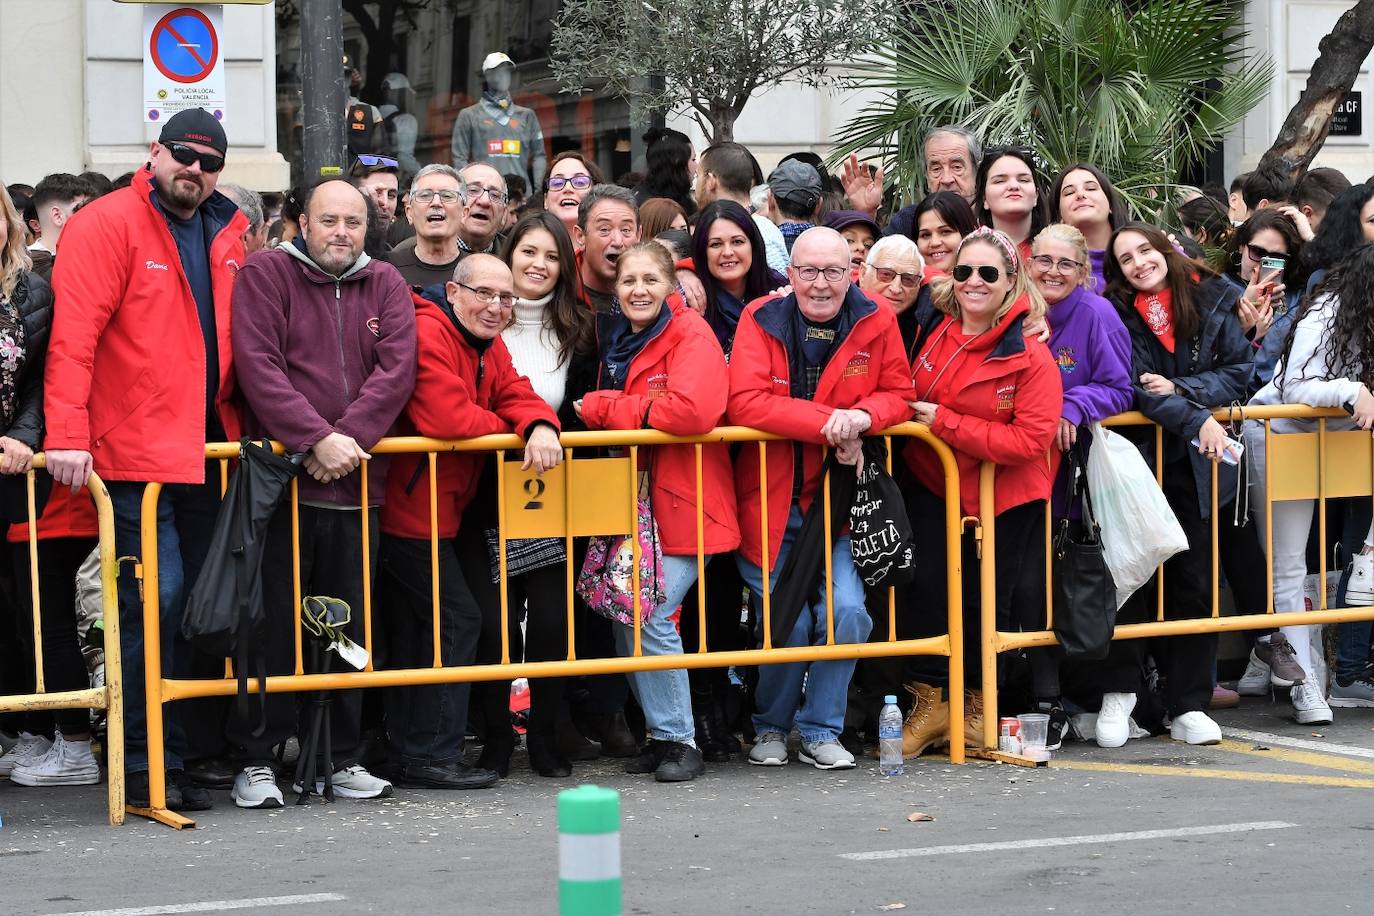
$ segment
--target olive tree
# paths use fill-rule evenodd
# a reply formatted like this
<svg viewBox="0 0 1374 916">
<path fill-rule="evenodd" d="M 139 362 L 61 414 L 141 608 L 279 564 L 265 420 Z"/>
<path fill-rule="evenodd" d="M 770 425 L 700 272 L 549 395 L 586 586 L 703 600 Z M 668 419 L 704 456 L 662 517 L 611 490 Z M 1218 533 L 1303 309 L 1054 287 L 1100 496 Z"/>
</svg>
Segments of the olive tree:
<svg viewBox="0 0 1374 916">
<path fill-rule="evenodd" d="M 785 80 L 820 86 L 832 82 L 834 69 L 870 51 L 892 20 L 895 0 L 566 0 L 553 29 L 550 65 L 557 80 L 568 90 L 581 91 L 595 87 L 640 103 L 650 112 L 689 110 L 707 136 L 715 141 L 732 140 L 735 122 L 754 91 Z"/>
</svg>

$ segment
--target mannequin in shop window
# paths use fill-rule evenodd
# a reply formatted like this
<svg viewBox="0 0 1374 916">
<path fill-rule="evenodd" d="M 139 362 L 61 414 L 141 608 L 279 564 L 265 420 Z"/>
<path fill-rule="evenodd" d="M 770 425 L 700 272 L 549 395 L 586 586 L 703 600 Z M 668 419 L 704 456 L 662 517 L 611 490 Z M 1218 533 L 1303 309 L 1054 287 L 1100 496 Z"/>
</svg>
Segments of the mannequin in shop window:
<svg viewBox="0 0 1374 916">
<path fill-rule="evenodd" d="M 501 52 L 492 52 L 483 61 L 484 92 L 479 102 L 461 111 L 455 122 L 452 135 L 452 159 L 454 168 L 461 169 L 470 163 L 487 163 L 503 174 L 525 177 L 531 187 L 541 187 L 546 169 L 546 155 L 541 126 L 535 113 L 530 109 L 514 104 L 510 91 L 515 66 L 510 57 Z"/>
</svg>

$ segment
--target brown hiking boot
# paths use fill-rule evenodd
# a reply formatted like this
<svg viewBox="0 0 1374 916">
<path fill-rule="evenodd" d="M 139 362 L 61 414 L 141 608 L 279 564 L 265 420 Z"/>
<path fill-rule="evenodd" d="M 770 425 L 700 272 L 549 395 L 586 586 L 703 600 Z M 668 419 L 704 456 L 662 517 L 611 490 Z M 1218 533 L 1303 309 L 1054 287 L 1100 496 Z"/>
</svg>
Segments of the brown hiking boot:
<svg viewBox="0 0 1374 916">
<path fill-rule="evenodd" d="M 929 748 L 948 744 L 949 709 L 947 701 L 941 699 L 941 691 L 939 687 L 914 682 L 904 687 L 917 700 L 903 724 L 902 737 L 903 758 L 917 758 Z"/>
<path fill-rule="evenodd" d="M 964 689 L 964 740 L 967 747 L 982 748 L 983 744 L 984 709 L 982 692 L 978 690 Z"/>
</svg>

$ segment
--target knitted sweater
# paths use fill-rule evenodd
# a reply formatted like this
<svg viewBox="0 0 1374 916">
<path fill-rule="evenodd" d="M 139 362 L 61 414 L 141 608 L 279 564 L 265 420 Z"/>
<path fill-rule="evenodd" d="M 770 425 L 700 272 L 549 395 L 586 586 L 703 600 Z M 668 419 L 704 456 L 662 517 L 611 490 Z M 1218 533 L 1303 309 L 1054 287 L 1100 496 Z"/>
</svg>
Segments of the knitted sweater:
<svg viewBox="0 0 1374 916">
<path fill-rule="evenodd" d="M 555 334 L 544 326 L 544 311 L 552 298 L 551 294 L 536 300 L 516 299 L 513 312 L 513 323 L 502 332 L 502 339 L 510 353 L 516 371 L 528 378 L 536 393 L 556 412 L 561 408 L 564 397 L 568 372 L 568 362 L 559 364 L 559 345 Z"/>
</svg>

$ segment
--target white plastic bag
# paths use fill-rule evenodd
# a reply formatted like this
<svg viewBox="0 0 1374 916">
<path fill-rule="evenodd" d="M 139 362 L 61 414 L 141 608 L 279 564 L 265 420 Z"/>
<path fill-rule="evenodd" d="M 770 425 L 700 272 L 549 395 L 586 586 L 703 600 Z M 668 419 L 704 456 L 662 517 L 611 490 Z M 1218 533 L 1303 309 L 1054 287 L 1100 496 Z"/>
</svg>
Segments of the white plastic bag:
<svg viewBox="0 0 1374 916">
<path fill-rule="evenodd" d="M 1100 526 L 1105 560 L 1115 582 L 1118 608 L 1153 575 L 1158 566 L 1171 556 L 1188 549 L 1186 536 L 1149 467 L 1137 449 L 1130 441 L 1098 424 L 1092 426 L 1093 440 L 1089 453 L 1087 471 L 1093 511 Z"/>
</svg>

